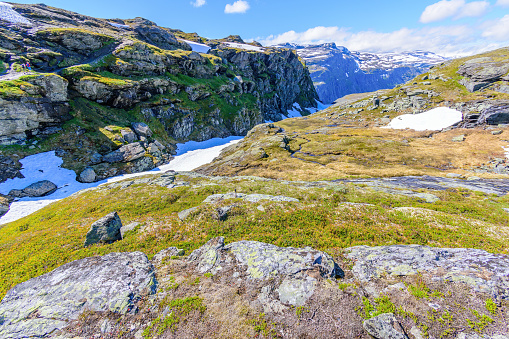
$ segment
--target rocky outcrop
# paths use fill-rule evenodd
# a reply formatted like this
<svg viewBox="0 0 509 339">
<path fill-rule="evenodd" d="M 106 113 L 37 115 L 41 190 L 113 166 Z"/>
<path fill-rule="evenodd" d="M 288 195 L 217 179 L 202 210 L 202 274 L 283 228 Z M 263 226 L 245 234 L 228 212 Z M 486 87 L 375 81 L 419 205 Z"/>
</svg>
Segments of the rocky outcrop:
<svg viewBox="0 0 509 339">
<path fill-rule="evenodd" d="M 242 51 L 223 47 L 210 52 L 236 66 L 242 73 L 242 82 L 238 82 L 242 93 L 255 93 L 260 101 L 260 106 L 264 119 L 276 121 L 281 120 L 281 114 L 286 114 L 287 110 L 291 109 L 294 103 L 298 103 L 302 107 L 316 107 L 317 94 L 310 77 L 309 72 L 302 64 L 296 53 L 289 49 L 269 49 L 264 52 Z"/>
<path fill-rule="evenodd" d="M 271 279 L 277 279 L 279 285 L 276 289 L 279 301 L 284 304 L 296 306 L 303 306 L 312 295 L 320 280 L 324 278 L 335 278 L 345 274 L 328 254 L 308 248 L 281 248 L 273 245 L 252 241 L 245 241 L 235 242 L 225 246 L 223 237 L 219 237 L 210 240 L 207 244 L 191 253 L 187 260 L 196 264 L 196 269 L 201 273 L 209 272 L 213 274 L 226 270 L 231 272 L 230 268 L 233 264 L 234 275 L 241 275 L 248 279 L 258 280 L 267 282 Z"/>
<path fill-rule="evenodd" d="M 435 281 L 439 280 L 454 283 L 460 282 L 467 285 L 474 290 L 492 295 L 496 299 L 509 299 L 509 257 L 505 255 L 495 255 L 482 250 L 470 249 L 436 248 L 417 245 L 395 245 L 377 247 L 359 246 L 346 249 L 347 257 L 355 262 L 352 271 L 359 280 L 366 282 L 385 276 L 399 277 L 423 274 L 431 276 Z"/>
<path fill-rule="evenodd" d="M 153 267 L 146 255 L 140 252 L 133 253 L 113 253 L 100 257 L 93 257 L 70 262 L 48 273 L 20 284 L 9 291 L 0 304 L 0 337 L 7 339 L 12 339 L 34 337 L 47 337 L 64 328 L 73 320 L 77 319 L 84 311 L 94 312 L 107 311 L 123 314 L 133 311 L 142 296 L 156 292 L 156 282 Z"/>
<path fill-rule="evenodd" d="M 121 231 L 122 223 L 117 213 L 118 212 L 113 212 L 98 220 L 91 225 L 91 227 L 86 236 L 84 247 L 99 243 L 111 243 L 118 240 L 122 239 Z"/>
<path fill-rule="evenodd" d="M 29 76 L 20 77 L 15 80 L 6 80 L 7 85 L 11 85 L 11 91 L 7 91 L 0 95 L 0 144 L 6 145 L 22 143 L 29 137 L 40 134 L 45 134 L 45 130 L 53 126 L 58 126 L 63 122 L 72 118 L 69 113 L 70 108 L 67 102 L 67 81 L 59 76 L 52 74 L 47 75 Z"/>
</svg>

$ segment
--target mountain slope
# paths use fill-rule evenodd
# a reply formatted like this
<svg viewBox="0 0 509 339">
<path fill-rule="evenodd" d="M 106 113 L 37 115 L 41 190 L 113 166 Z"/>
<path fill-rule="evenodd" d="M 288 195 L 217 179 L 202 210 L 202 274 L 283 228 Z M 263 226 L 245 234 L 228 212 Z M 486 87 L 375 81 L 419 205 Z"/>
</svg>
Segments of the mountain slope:
<svg viewBox="0 0 509 339">
<path fill-rule="evenodd" d="M 246 134 L 249 129 L 266 120 L 276 121 L 283 118 L 296 102 L 303 107 L 316 107 L 317 96 L 306 68 L 292 50 L 235 48 L 222 41 L 211 43 L 209 54 L 193 52 L 191 46 L 177 38 L 172 31 L 143 18 L 125 20 L 115 19 L 98 19 L 43 5 L 24 5 L 14 4 L 10 9 L 22 22 L 6 15 L 0 29 L 0 62 L 5 72 L 0 78 L 0 133 L 1 153 L 16 163 L 19 157 L 54 149 L 64 158 L 64 166 L 79 173 L 91 166 L 99 179 L 121 173 L 150 169 L 169 160 L 177 142 Z M 122 147 L 133 148 L 141 141 L 140 156 L 132 161 L 125 157 L 120 161 L 101 161 L 101 157 L 116 151 Z M 149 126 L 151 135 L 141 135 L 134 130 L 133 124 L 142 122 Z M 32 71 L 24 70 L 21 65 L 29 61 L 33 67 Z"/>
<path fill-rule="evenodd" d="M 411 79 L 415 76 L 428 70 L 431 66 L 442 62 L 446 59 L 430 52 L 422 52 L 392 53 L 379 54 L 356 52 L 352 52 L 344 47 L 338 47 L 333 43 L 305 46 L 293 44 L 284 44 L 279 46 L 296 50 L 300 57 L 304 59 L 311 72 L 311 76 L 321 100 L 326 103 L 331 103 L 343 96 L 354 93 L 360 93 L 392 88 Z"/>
</svg>

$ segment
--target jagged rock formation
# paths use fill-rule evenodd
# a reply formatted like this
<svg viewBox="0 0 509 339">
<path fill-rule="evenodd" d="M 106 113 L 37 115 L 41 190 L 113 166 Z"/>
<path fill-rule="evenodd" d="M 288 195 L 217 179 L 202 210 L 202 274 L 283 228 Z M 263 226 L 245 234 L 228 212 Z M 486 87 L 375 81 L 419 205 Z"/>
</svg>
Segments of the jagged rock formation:
<svg viewBox="0 0 509 339">
<path fill-rule="evenodd" d="M 169 161 L 176 143 L 191 140 L 203 141 L 213 137 L 244 135 L 254 126 L 266 120 L 281 120 L 296 102 L 302 107 L 316 107 L 317 95 L 308 72 L 295 53 L 290 50 L 273 49 L 239 44 L 232 48 L 227 41 L 243 41 L 239 38 L 208 42 L 212 48 L 208 54 L 193 52 L 191 47 L 177 37 L 176 32 L 141 18 L 126 20 L 114 19 L 110 20 L 98 19 L 43 5 L 15 5 L 11 7 L 29 23 L 7 22 L 0 29 L 0 69 L 6 73 L 0 77 L 3 90 L 0 94 L 0 143 L 4 145 L 18 144 L 32 148 L 27 153 L 36 153 L 39 149 L 63 149 L 64 165 L 80 173 L 87 167 L 93 168 L 98 180 L 115 174 L 146 170 Z M 144 123 L 154 132 L 145 136 L 137 130 L 135 136 L 129 128 L 132 123 Z M 33 72 L 24 71 L 20 65 L 28 61 L 33 65 Z M 47 135 L 59 140 L 47 141 Z M 242 49 L 237 46 L 249 46 L 253 49 Z M 97 155 L 105 157 L 100 161 L 96 161 Z"/>
<path fill-rule="evenodd" d="M 325 103 L 332 103 L 336 100 L 348 94 L 370 92 L 382 89 L 388 89 L 404 83 L 418 75 L 427 71 L 431 66 L 445 61 L 447 59 L 430 52 L 392 53 L 380 54 L 353 52 L 342 46 L 338 47 L 333 43 L 305 46 L 293 44 L 284 44 L 279 46 L 295 49 L 299 56 L 304 59 L 310 70 L 313 81 L 321 101 Z"/>
</svg>

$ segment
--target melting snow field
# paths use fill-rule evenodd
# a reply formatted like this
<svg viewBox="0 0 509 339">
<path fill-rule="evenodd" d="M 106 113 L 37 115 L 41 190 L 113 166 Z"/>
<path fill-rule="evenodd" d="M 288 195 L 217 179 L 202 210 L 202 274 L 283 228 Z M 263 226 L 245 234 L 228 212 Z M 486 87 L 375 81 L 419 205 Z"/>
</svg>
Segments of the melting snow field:
<svg viewBox="0 0 509 339">
<path fill-rule="evenodd" d="M 29 20 L 24 17 L 14 10 L 13 11 L 12 5 L 8 4 L 9 3 L 0 2 L 0 19 L 3 20 L 17 24 L 15 23 L 31 24 Z"/>
<path fill-rule="evenodd" d="M 56 156 L 54 151 L 37 154 L 20 160 L 23 167 L 21 172 L 25 178 L 14 178 L 0 184 L 0 194 L 8 194 L 11 189 L 22 189 L 33 183 L 43 180 L 49 180 L 56 184 L 58 188 L 54 193 L 48 196 L 35 198 L 22 198 L 12 203 L 8 212 L 0 220 L 0 225 L 17 220 L 33 213 L 51 203 L 67 197 L 81 190 L 134 177 L 150 174 L 154 175 L 168 170 L 189 171 L 212 161 L 225 148 L 240 141 L 243 137 L 230 137 L 224 139 L 216 138 L 201 142 L 192 141 L 182 144 L 178 144 L 177 155 L 169 164 L 161 166 L 151 171 L 118 176 L 94 183 L 81 183 L 77 181 L 75 172 L 61 167 L 62 159 Z"/>
<path fill-rule="evenodd" d="M 403 129 L 407 129 L 405 128 L 413 129 L 417 131 L 432 130 L 441 130 L 462 121 L 462 113 L 453 109 L 445 107 L 438 107 L 426 112 L 415 114 L 407 114 L 399 116 L 393 119 L 388 125 L 382 128 Z"/>
<path fill-rule="evenodd" d="M 191 46 L 193 52 L 194 51 L 200 53 L 208 53 L 208 51 L 212 48 L 207 45 L 198 43 L 195 42 L 182 39 L 181 41 L 186 43 Z"/>
</svg>

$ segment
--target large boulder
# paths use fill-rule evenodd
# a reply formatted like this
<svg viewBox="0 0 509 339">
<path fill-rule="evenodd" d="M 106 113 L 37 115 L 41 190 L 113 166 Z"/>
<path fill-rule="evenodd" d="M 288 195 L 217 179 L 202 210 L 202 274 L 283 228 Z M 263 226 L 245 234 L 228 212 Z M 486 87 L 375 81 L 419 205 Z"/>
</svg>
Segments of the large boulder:
<svg viewBox="0 0 509 339">
<path fill-rule="evenodd" d="M 91 183 L 96 181 L 97 177 L 95 172 L 93 168 L 89 167 L 86 167 L 81 173 L 79 178 L 81 182 L 86 183 Z"/>
<path fill-rule="evenodd" d="M 399 277 L 419 274 L 428 275 L 435 281 L 461 281 L 477 291 L 487 293 L 498 299 L 509 299 L 509 256 L 490 253 L 482 250 L 459 248 L 439 248 L 417 245 L 393 245 L 379 247 L 357 246 L 346 249 L 346 257 L 354 262 L 352 270 L 355 277 L 362 282 L 368 282 L 383 277 Z"/>
<path fill-rule="evenodd" d="M 122 223 L 117 213 L 118 212 L 113 212 L 98 220 L 92 224 L 90 229 L 86 236 L 86 239 L 84 245 L 86 247 L 93 244 L 100 243 L 110 243 L 122 239 L 121 233 Z"/>
<path fill-rule="evenodd" d="M 54 331 L 65 328 L 70 321 L 77 319 L 85 311 L 108 311 L 124 314 L 133 308 L 142 295 L 155 292 L 156 282 L 153 267 L 146 255 L 140 252 L 132 253 L 113 253 L 100 257 L 94 257 L 78 260 L 64 265 L 46 274 L 19 284 L 10 290 L 0 304 L 0 337 L 4 339 L 33 338 L 40 338 L 50 336 Z"/>
<path fill-rule="evenodd" d="M 135 123 L 132 123 L 132 126 L 134 130 L 139 136 L 150 137 L 151 137 L 153 133 L 149 126 L 147 124 L 139 122 Z"/>
<path fill-rule="evenodd" d="M 26 197 L 39 197 L 51 194 L 57 190 L 57 186 L 49 180 L 43 180 L 32 184 L 28 186 L 22 190 L 11 190 L 9 193 L 11 196 L 19 198 Z"/>
<path fill-rule="evenodd" d="M 136 142 L 122 146 L 117 150 L 103 156 L 103 161 L 110 163 L 121 162 L 129 162 L 141 158 L 145 155 L 145 150 L 140 142 Z"/>
</svg>

